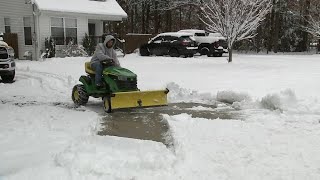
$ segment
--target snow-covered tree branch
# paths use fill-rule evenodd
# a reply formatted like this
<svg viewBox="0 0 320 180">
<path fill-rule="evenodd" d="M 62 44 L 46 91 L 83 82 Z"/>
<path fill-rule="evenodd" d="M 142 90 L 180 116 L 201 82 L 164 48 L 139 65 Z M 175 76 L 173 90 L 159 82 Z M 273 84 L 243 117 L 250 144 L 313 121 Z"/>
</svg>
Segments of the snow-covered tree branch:
<svg viewBox="0 0 320 180">
<path fill-rule="evenodd" d="M 259 26 L 261 21 L 263 21 L 272 8 L 272 0 L 210 0 L 203 3 L 201 7 L 202 16 L 199 17 L 204 23 L 207 27 L 207 30 L 211 32 L 217 32 L 221 34 L 226 38 L 228 42 L 229 56 L 229 62 L 232 62 L 232 49 L 235 42 L 238 41 L 251 38 L 256 35 L 256 30 Z"/>
<path fill-rule="evenodd" d="M 310 16 L 308 21 L 307 22 L 307 26 L 303 28 L 305 31 L 309 33 L 318 38 L 320 38 L 320 18 L 317 18 Z"/>
</svg>

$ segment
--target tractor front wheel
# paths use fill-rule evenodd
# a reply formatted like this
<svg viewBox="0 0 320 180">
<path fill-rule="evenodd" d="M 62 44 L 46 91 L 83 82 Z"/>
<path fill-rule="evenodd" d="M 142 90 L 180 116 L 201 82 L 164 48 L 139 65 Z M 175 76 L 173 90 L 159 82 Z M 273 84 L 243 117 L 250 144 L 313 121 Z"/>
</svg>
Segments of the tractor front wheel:
<svg viewBox="0 0 320 180">
<path fill-rule="evenodd" d="M 74 103 L 78 106 L 85 105 L 88 101 L 89 97 L 84 86 L 79 84 L 77 85 L 75 85 L 72 91 L 72 99 Z"/>
</svg>

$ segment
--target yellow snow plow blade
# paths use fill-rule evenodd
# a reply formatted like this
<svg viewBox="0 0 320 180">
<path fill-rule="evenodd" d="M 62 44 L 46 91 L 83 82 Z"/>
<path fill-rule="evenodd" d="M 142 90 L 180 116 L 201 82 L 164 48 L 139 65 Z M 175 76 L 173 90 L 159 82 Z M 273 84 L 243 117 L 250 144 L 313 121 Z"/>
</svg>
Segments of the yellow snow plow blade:
<svg viewBox="0 0 320 180">
<path fill-rule="evenodd" d="M 170 90 L 158 90 L 154 91 L 140 91 L 126 92 L 114 93 L 111 97 L 111 108 L 114 109 L 132 108 L 141 107 L 163 106 L 167 105 L 167 95 L 169 91 Z"/>
</svg>

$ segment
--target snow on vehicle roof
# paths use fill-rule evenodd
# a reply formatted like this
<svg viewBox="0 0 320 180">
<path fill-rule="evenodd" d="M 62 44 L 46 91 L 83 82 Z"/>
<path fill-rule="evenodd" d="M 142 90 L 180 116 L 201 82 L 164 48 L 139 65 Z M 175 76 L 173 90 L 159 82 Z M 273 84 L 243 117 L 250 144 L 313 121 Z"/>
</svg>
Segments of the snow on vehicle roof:
<svg viewBox="0 0 320 180">
<path fill-rule="evenodd" d="M 194 34 L 195 33 L 205 33 L 205 31 L 204 30 L 192 29 L 183 29 L 185 30 L 181 30 L 177 32 L 185 32 Z"/>
<path fill-rule="evenodd" d="M 0 41 L 0 46 L 3 46 L 7 48 L 9 47 L 7 43 L 3 41 Z"/>
<path fill-rule="evenodd" d="M 216 37 L 224 37 L 219 33 L 209 33 L 209 36 Z"/>
<path fill-rule="evenodd" d="M 189 36 L 191 39 L 191 35 L 192 37 L 193 35 L 189 33 L 179 32 L 164 32 L 166 33 L 161 33 L 152 38 L 148 43 L 149 43 L 153 40 L 160 36 L 170 36 L 179 37 L 177 38 L 184 36 Z"/>
<path fill-rule="evenodd" d="M 173 36 L 177 37 L 186 36 L 192 36 L 192 34 L 183 32 L 165 32 L 167 33 L 162 33 L 157 35 L 156 37 L 161 36 Z"/>
<path fill-rule="evenodd" d="M 128 18 L 126 13 L 116 1 L 117 0 L 102 0 L 98 1 L 90 0 L 33 0 L 34 2 L 38 7 L 40 11 L 49 11 L 60 12 L 75 13 L 79 13 L 97 15 L 111 16 L 115 18 L 114 16 L 120 16 L 115 19 L 116 20 L 124 18 Z"/>
</svg>

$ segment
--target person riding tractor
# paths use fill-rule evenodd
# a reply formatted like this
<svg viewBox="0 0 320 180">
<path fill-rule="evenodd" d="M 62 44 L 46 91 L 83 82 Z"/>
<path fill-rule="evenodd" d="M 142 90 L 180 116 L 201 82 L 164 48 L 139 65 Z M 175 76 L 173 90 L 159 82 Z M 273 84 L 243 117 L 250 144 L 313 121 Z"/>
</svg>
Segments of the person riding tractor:
<svg viewBox="0 0 320 180">
<path fill-rule="evenodd" d="M 137 75 L 128 69 L 121 67 L 115 51 L 113 47 L 114 47 L 116 40 L 112 35 L 107 35 L 103 41 L 105 41 L 97 45 L 95 52 L 90 61 L 85 63 L 85 69 L 86 75 L 82 75 L 79 80 L 82 84 L 75 85 L 72 90 L 72 101 L 78 106 L 87 104 L 89 97 L 102 98 L 103 102 L 104 110 L 109 113 L 118 109 L 137 108 L 159 106 L 163 106 L 167 105 L 167 95 L 170 91 L 168 89 L 145 91 L 141 91 L 137 86 Z"/>
<path fill-rule="evenodd" d="M 105 85 L 102 82 L 102 74 L 104 67 L 105 63 L 109 66 L 113 66 L 120 67 L 120 63 L 117 57 L 117 55 L 113 47 L 114 47 L 115 43 L 115 38 L 111 35 L 107 35 L 103 43 L 99 43 L 96 47 L 96 49 L 90 63 L 91 67 L 95 70 L 96 74 L 95 75 L 95 81 L 97 88 L 101 88 Z"/>
</svg>

